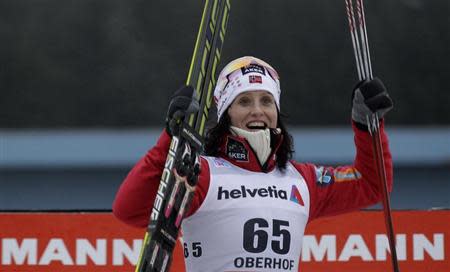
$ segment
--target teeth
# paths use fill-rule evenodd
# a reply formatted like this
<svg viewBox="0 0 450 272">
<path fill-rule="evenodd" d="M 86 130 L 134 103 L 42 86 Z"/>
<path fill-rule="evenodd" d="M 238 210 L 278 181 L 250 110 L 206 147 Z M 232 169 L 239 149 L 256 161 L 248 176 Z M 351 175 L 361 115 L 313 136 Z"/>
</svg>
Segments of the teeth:
<svg viewBox="0 0 450 272">
<path fill-rule="evenodd" d="M 263 122 L 251 122 L 246 125 L 249 127 L 265 127 L 265 123 Z"/>
</svg>

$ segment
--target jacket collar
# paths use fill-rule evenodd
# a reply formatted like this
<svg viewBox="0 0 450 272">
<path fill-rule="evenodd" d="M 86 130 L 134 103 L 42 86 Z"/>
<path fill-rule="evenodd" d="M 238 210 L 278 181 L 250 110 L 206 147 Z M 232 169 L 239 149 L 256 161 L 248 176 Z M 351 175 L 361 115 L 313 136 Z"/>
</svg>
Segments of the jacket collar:
<svg viewBox="0 0 450 272">
<path fill-rule="evenodd" d="M 226 135 L 222 138 L 222 142 L 219 151 L 219 156 L 223 158 L 233 164 L 244 169 L 255 172 L 271 172 L 276 166 L 276 153 L 280 146 L 283 138 L 282 134 L 276 134 L 272 132 L 271 133 L 272 151 L 264 165 L 261 165 L 257 157 L 256 153 L 250 145 L 248 141 L 243 137 L 233 135 L 230 133 Z"/>
</svg>

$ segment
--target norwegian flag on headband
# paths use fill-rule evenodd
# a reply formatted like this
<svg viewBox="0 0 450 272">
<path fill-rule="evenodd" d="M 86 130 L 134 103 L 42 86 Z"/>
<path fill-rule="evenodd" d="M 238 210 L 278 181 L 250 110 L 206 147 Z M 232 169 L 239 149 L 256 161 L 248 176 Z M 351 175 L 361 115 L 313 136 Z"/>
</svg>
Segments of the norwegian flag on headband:
<svg viewBox="0 0 450 272">
<path fill-rule="evenodd" d="M 249 78 L 249 83 L 258 83 L 262 84 L 262 77 L 258 75 L 250 75 Z"/>
</svg>

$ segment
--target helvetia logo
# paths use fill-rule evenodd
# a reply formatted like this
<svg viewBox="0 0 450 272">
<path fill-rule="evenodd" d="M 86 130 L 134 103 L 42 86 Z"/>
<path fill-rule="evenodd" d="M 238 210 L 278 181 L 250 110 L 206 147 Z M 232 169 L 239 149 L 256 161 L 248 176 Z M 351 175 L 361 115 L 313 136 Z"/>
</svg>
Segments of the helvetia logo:
<svg viewBox="0 0 450 272">
<path fill-rule="evenodd" d="M 254 198 L 259 197 L 264 198 L 268 197 L 269 198 L 276 198 L 283 199 L 287 200 L 287 192 L 284 190 L 278 190 L 276 186 L 271 186 L 260 188 L 254 188 L 250 189 L 243 185 L 238 189 L 232 189 L 228 190 L 223 188 L 222 186 L 219 186 L 217 200 L 228 199 L 248 198 L 246 197 Z"/>
<path fill-rule="evenodd" d="M 221 186 L 218 187 L 217 200 L 223 200 L 245 198 L 273 198 L 278 199 L 289 200 L 298 204 L 304 207 L 304 202 L 302 198 L 300 193 L 295 185 L 292 185 L 291 193 L 290 194 L 290 198 L 288 198 L 288 192 L 285 190 L 279 189 L 275 186 L 270 186 L 259 188 L 247 188 L 244 184 L 238 189 L 225 189 Z"/>
<path fill-rule="evenodd" d="M 290 200 L 302 206 L 304 206 L 305 205 L 300 193 L 295 185 L 292 185 Z"/>
</svg>

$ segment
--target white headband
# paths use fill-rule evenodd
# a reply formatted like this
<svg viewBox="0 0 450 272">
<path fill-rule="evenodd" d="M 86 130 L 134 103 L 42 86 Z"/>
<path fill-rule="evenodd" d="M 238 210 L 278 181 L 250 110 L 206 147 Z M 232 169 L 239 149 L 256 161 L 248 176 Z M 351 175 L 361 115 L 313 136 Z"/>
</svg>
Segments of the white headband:
<svg viewBox="0 0 450 272">
<path fill-rule="evenodd" d="M 280 111 L 280 95 L 281 91 L 278 74 L 269 64 L 257 58 L 247 56 L 235 60 L 229 63 L 220 73 L 216 87 L 214 91 L 214 98 L 216 103 L 217 109 L 218 120 L 239 94 L 250 91 L 259 91 L 261 90 L 269 92 L 273 96 L 278 109 Z"/>
</svg>

